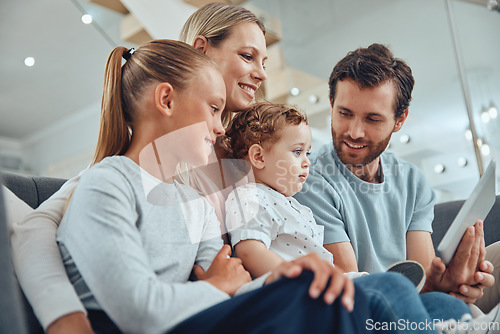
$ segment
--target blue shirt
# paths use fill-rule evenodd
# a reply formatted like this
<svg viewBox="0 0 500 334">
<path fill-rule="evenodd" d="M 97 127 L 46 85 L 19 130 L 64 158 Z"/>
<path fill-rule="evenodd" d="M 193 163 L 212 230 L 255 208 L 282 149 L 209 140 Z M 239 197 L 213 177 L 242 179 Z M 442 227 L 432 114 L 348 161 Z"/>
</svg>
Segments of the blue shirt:
<svg viewBox="0 0 500 334">
<path fill-rule="evenodd" d="M 310 174 L 301 192 L 294 196 L 302 204 L 311 208 L 317 223 L 324 226 L 324 244 L 328 244 L 348 241 L 352 244 L 360 271 L 375 272 L 385 271 L 387 267 L 395 262 L 406 259 L 406 232 L 418 230 L 432 232 L 433 209 L 435 202 L 435 195 L 424 176 L 415 166 L 385 151 L 380 157 L 380 166 L 382 174 L 382 183 L 369 183 L 357 178 L 338 158 L 331 142 L 322 147 L 310 157 L 311 165 Z"/>
</svg>

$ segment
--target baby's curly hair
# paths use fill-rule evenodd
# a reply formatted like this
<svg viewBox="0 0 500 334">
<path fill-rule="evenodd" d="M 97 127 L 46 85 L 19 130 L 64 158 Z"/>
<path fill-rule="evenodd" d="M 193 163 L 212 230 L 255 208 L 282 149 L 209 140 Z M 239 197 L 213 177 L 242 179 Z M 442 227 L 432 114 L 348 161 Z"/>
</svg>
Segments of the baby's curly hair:
<svg viewBox="0 0 500 334">
<path fill-rule="evenodd" d="M 276 142 L 280 139 L 280 131 L 285 124 L 289 124 L 298 125 L 304 122 L 308 124 L 306 115 L 294 106 L 282 104 L 275 104 L 266 102 L 255 103 L 243 110 L 237 113 L 230 122 L 225 135 L 222 140 L 227 151 L 227 158 L 240 159 L 245 157 L 248 153 L 249 148 L 254 144 L 258 144 L 263 145 Z"/>
</svg>

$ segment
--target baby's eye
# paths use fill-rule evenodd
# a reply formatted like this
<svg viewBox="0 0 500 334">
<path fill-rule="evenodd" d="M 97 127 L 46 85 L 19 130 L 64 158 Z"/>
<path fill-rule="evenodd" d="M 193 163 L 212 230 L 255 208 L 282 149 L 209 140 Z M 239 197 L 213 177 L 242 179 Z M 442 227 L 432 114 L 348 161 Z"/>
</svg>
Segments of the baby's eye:
<svg viewBox="0 0 500 334">
<path fill-rule="evenodd" d="M 221 109 L 217 108 L 219 107 L 213 106 L 211 107 L 213 112 L 216 113 Z"/>
<path fill-rule="evenodd" d="M 311 152 L 309 151 L 307 151 L 306 154 L 306 156 L 310 156 Z"/>
<path fill-rule="evenodd" d="M 293 150 L 294 155 L 299 156 L 300 156 L 300 155 L 302 151 L 301 149 L 296 149 L 298 150 Z"/>
</svg>

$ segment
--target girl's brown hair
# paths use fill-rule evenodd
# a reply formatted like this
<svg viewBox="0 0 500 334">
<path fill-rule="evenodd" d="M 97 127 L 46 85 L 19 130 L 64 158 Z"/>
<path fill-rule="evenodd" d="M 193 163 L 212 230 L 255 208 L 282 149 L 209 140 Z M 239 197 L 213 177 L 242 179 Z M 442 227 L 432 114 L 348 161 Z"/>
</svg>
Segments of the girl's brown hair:
<svg viewBox="0 0 500 334">
<path fill-rule="evenodd" d="M 275 104 L 267 102 L 261 102 L 255 103 L 249 107 L 239 112 L 234 116 L 229 125 L 223 138 L 223 142 L 228 153 L 228 158 L 240 159 L 246 156 L 250 147 L 255 144 L 265 145 L 271 143 L 277 142 L 280 138 L 282 128 L 287 124 L 298 125 L 303 122 L 307 124 L 307 116 L 294 106 L 282 104 Z"/>
<path fill-rule="evenodd" d="M 116 155 L 123 155 L 129 147 L 132 135 L 133 124 L 139 108 L 138 102 L 146 86 L 154 82 L 167 82 L 177 89 L 183 90 L 194 77 L 201 67 L 206 66 L 216 67 L 215 63 L 204 54 L 185 43 L 172 40 L 154 40 L 145 44 L 136 50 L 118 47 L 113 50 L 108 58 L 105 70 L 103 93 L 101 107 L 101 115 L 99 135 L 95 153 L 92 164 L 96 164 L 106 157 Z M 123 58 L 127 59 L 122 66 Z"/>
</svg>

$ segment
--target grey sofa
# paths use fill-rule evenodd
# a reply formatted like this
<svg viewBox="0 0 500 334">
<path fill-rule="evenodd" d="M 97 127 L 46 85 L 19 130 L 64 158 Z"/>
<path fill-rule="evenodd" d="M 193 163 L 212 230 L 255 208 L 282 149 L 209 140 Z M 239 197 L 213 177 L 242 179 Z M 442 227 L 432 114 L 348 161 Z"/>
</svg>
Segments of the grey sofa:
<svg viewBox="0 0 500 334">
<path fill-rule="evenodd" d="M 10 173 L 3 173 L 3 184 L 20 198 L 33 208 L 37 207 L 61 187 L 65 180 L 63 179 L 43 177 L 30 177 L 22 176 Z M 464 201 L 453 201 L 455 202 L 442 203 L 435 206 L 435 218 L 433 224 L 434 233 L 432 235 L 433 242 L 435 248 L 458 212 Z M 484 225 L 486 246 L 496 241 L 500 240 L 500 207 L 500 196 L 497 196 L 495 205 L 486 219 Z M 41 329 L 37 322 L 29 305 L 25 299 L 23 301 L 25 312 L 27 314 L 26 321 L 28 325 L 30 333 L 42 333 Z M 4 270 L 3 266 L 0 270 Z"/>
</svg>

